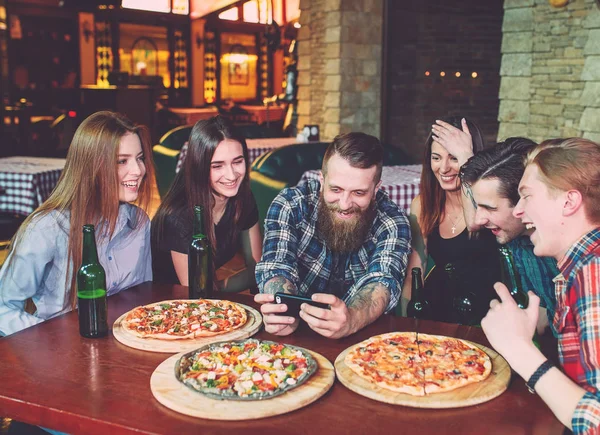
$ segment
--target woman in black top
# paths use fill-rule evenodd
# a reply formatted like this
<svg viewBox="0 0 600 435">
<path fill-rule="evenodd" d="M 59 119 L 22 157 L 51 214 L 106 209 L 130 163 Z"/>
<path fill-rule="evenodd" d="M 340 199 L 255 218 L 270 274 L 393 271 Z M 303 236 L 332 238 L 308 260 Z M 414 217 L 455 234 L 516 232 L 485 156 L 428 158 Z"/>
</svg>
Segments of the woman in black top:
<svg viewBox="0 0 600 435">
<path fill-rule="evenodd" d="M 237 134 L 233 127 L 225 118 L 219 116 L 206 120 L 198 121 L 191 131 L 186 159 L 152 221 L 152 246 L 154 282 L 188 284 L 188 251 L 193 229 L 193 206 L 202 205 L 205 211 L 204 219 L 205 229 L 213 251 L 213 271 L 229 261 L 242 248 L 246 265 L 246 269 L 217 284 L 222 291 L 239 291 L 255 286 L 254 269 L 261 256 L 262 242 L 258 221 L 258 213 L 255 200 L 250 190 L 248 156 L 245 139 Z"/>
<path fill-rule="evenodd" d="M 477 233 L 469 232 L 465 219 L 458 160 L 443 147 L 435 134 L 430 134 L 426 143 L 419 195 L 412 201 L 410 218 L 412 241 L 412 251 L 409 261 L 409 268 L 420 267 L 424 272 L 429 261 L 433 260 L 435 265 L 425 280 L 425 292 L 431 303 L 434 320 L 471 324 L 478 324 L 489 308 L 489 303 L 496 296 L 492 285 L 500 279 L 500 262 L 495 237 L 485 228 Z M 475 154 L 484 147 L 482 134 L 475 124 L 463 118 L 451 117 L 442 122 L 447 130 L 455 133 L 455 140 L 462 140 Z M 403 288 L 403 302 L 410 298 L 411 277 L 408 273 Z"/>
</svg>

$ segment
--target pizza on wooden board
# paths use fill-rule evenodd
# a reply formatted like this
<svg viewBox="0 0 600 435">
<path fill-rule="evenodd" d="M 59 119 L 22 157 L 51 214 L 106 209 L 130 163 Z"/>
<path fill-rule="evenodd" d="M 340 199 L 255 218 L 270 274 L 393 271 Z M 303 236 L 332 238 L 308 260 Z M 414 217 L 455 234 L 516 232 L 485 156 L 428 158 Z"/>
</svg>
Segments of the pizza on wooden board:
<svg viewBox="0 0 600 435">
<path fill-rule="evenodd" d="M 209 337 L 230 332 L 243 326 L 247 320 L 247 312 L 242 306 L 230 301 L 201 299 L 199 300 L 169 300 L 138 307 L 132 310 L 125 315 L 121 323 L 123 330 L 132 335 L 142 338 L 150 338 L 164 340 L 172 340 L 191 339 L 203 337 Z"/>
<path fill-rule="evenodd" d="M 418 340 L 415 332 L 393 332 L 372 337 L 354 346 L 346 356 L 344 362 L 350 369 L 363 379 L 384 389 L 416 396 L 451 391 L 469 384 L 484 381 L 491 374 L 492 364 L 488 355 L 479 348 L 466 341 L 449 337 L 424 334 L 418 334 Z"/>
<path fill-rule="evenodd" d="M 318 365 L 314 358 L 304 349 L 284 344 L 253 339 L 214 343 L 183 355 L 175 364 L 175 377 L 190 388 L 211 398 L 225 400 L 261 400 L 275 397 L 302 384 L 317 371 Z"/>
</svg>

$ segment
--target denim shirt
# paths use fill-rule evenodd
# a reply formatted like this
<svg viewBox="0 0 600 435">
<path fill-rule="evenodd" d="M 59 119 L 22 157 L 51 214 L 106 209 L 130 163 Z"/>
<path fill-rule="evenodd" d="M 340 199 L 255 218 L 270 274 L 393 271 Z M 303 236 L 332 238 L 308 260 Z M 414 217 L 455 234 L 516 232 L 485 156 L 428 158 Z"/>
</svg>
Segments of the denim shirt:
<svg viewBox="0 0 600 435">
<path fill-rule="evenodd" d="M 8 335 L 51 318 L 58 316 L 71 310 L 71 289 L 66 288 L 66 275 L 68 267 L 68 245 L 69 219 L 68 214 L 54 211 L 44 216 L 34 218 L 16 247 L 9 255 L 0 271 L 0 336 Z M 147 215 L 137 207 L 123 202 L 120 206 L 116 225 L 112 238 L 102 237 L 102 231 L 96 231 L 98 258 L 106 273 L 107 295 L 114 294 L 122 290 L 152 279 L 150 240 L 150 222 Z M 31 297 L 38 310 L 32 315 L 24 311 L 25 301 Z"/>
</svg>

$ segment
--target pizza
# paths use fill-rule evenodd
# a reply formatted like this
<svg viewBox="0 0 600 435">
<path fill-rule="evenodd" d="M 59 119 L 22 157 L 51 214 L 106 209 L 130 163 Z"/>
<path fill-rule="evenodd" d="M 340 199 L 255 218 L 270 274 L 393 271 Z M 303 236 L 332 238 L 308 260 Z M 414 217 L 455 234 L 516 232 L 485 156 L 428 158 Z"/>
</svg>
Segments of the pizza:
<svg viewBox="0 0 600 435">
<path fill-rule="evenodd" d="M 138 307 L 132 310 L 125 315 L 121 323 L 123 330 L 127 333 L 137 337 L 167 340 L 192 339 L 202 337 L 209 337 L 230 332 L 243 326 L 247 320 L 247 311 L 239 305 L 230 301 L 201 299 L 199 300 L 169 300 Z"/>
<path fill-rule="evenodd" d="M 491 374 L 492 364 L 488 355 L 475 345 L 463 340 L 449 337 L 424 334 L 418 334 L 418 341 L 416 332 L 393 332 L 372 337 L 354 346 L 346 356 L 344 362 L 353 372 L 370 383 L 391 391 L 419 396 L 450 391 L 467 385 L 485 380 Z"/>
<path fill-rule="evenodd" d="M 317 371 L 317 362 L 306 350 L 294 346 L 267 341 L 248 339 L 246 340 L 214 343 L 184 355 L 176 362 L 175 373 L 178 380 L 190 388 L 211 398 L 233 400 L 260 400 L 275 397 L 302 384 Z"/>
</svg>

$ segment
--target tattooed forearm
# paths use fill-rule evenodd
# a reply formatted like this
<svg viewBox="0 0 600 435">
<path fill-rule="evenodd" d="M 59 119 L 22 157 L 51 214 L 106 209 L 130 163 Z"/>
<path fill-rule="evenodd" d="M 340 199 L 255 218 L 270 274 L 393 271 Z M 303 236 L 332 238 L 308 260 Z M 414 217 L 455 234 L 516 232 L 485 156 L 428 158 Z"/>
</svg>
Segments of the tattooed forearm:
<svg viewBox="0 0 600 435">
<path fill-rule="evenodd" d="M 390 300 L 390 293 L 387 287 L 379 283 L 372 283 L 365 286 L 356 293 L 348 302 L 348 308 L 352 316 L 352 332 L 355 332 L 377 319 L 385 310 Z"/>
<path fill-rule="evenodd" d="M 263 293 L 269 294 L 282 293 L 296 294 L 297 290 L 295 285 L 287 279 L 283 277 L 278 276 L 273 278 L 266 282 L 263 289 Z"/>
<path fill-rule="evenodd" d="M 368 284 L 361 289 L 350 299 L 348 303 L 348 307 L 357 310 L 362 310 L 367 307 L 371 305 L 373 301 L 373 294 L 378 286 L 381 284 L 378 283 L 372 283 Z"/>
</svg>

